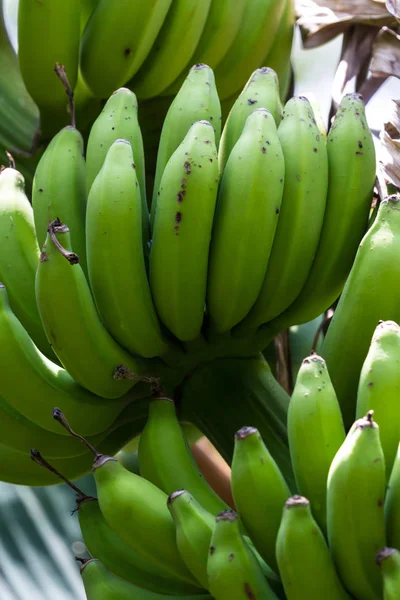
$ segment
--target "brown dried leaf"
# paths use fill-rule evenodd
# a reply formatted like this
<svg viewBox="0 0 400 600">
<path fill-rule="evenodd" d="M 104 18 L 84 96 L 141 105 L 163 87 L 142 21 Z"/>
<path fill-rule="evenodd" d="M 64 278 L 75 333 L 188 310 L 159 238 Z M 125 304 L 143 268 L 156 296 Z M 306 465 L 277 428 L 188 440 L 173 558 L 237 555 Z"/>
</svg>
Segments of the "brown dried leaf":
<svg viewBox="0 0 400 600">
<path fill-rule="evenodd" d="M 389 12 L 398 19 L 400 19 L 400 0 L 386 0 L 386 7 L 388 11 Z"/>
<path fill-rule="evenodd" d="M 380 162 L 384 173 L 389 180 L 389 182 L 400 188 L 400 100 L 393 100 L 392 109 L 392 115 L 389 122 L 384 124 L 384 128 L 380 134 L 381 147 L 380 158 Z"/>
<path fill-rule="evenodd" d="M 379 28 L 385 25 L 391 25 L 394 21 L 393 17 L 388 11 L 384 3 L 371 0 L 295 0 L 298 23 L 301 29 L 304 46 L 308 48 L 319 46 L 347 30 L 351 25 L 358 24 L 371 25 Z"/>
<path fill-rule="evenodd" d="M 372 77 L 393 76 L 400 78 L 400 35 L 387 27 L 383 27 L 380 31 L 376 39 L 374 44 L 370 69 Z"/>
</svg>

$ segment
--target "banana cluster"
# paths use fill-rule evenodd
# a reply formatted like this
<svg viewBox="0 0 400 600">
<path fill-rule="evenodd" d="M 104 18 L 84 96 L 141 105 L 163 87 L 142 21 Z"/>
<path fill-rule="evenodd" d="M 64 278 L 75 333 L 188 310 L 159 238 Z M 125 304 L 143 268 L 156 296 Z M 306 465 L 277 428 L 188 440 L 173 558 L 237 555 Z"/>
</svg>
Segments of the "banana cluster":
<svg viewBox="0 0 400 600">
<path fill-rule="evenodd" d="M 152 200 L 147 202 L 146 170 L 136 95 L 127 88 L 120 88 L 110 96 L 91 129 L 85 153 L 82 135 L 73 124 L 63 128 L 54 136 L 40 159 L 33 182 L 32 203 L 25 197 L 23 176 L 11 165 L 0 173 L 0 353 L 1 409 L 8 434 L 0 438 L 6 455 L 8 447 L 15 466 L 1 465 L 0 478 L 16 483 L 36 482 L 26 450 L 38 440 L 46 440 L 50 457 L 68 464 L 68 476 L 78 476 L 90 467 L 90 456 L 78 445 L 62 435 L 50 416 L 55 404 L 68 414 L 72 427 L 117 451 L 124 443 L 129 426 L 131 436 L 140 432 L 146 415 L 147 384 L 139 378 L 159 377 L 171 395 L 189 371 L 220 356 L 250 356 L 266 347 L 274 330 L 315 317 L 328 307 L 340 293 L 368 220 L 375 172 L 374 148 L 360 95 L 346 95 L 327 135 L 307 98 L 294 96 L 282 108 L 277 75 L 270 67 L 257 68 L 237 98 L 221 133 L 221 107 L 213 70 L 205 64 L 193 65 L 168 111 L 160 136 Z M 46 472 L 36 483 L 44 484 L 49 480 Z M 14 436 L 6 423 L 15 423 Z"/>
<path fill-rule="evenodd" d="M 235 511 L 222 500 L 208 484 L 197 466 L 177 417 L 173 401 L 155 390 L 148 417 L 138 443 L 138 470 L 130 470 L 114 457 L 102 455 L 86 440 L 71 430 L 63 414 L 55 409 L 54 418 L 94 453 L 93 469 L 98 498 L 87 496 L 71 484 L 77 495 L 77 507 L 82 534 L 91 559 L 82 559 L 81 572 L 88 600 L 179 598 L 212 598 L 219 600 L 277 599 L 296 600 L 320 599 L 326 595 L 333 600 L 398 600 L 400 592 L 400 454 L 398 408 L 399 369 L 393 376 L 400 357 L 400 325 L 388 320 L 377 326 L 359 381 L 357 404 L 357 417 L 346 436 L 338 401 L 324 360 L 316 354 L 307 357 L 301 366 L 289 407 L 288 422 L 289 447 L 296 483 L 295 489 L 291 490 L 256 428 L 247 425 L 236 432 L 231 467 L 231 487 Z M 32 459 L 54 472 L 53 462 L 48 463 L 37 450 L 32 450 Z M 383 361 L 382 350 L 389 352 Z"/>
<path fill-rule="evenodd" d="M 249 72 L 267 62 L 280 73 L 283 98 L 287 94 L 291 77 L 290 56 L 294 25 L 294 11 L 293 0 L 236 0 L 234 10 L 229 0 L 156 0 L 147 3 L 129 0 L 114 2 L 107 0 L 43 0 L 39 2 L 20 0 L 18 12 L 18 56 L 21 74 L 26 88 L 38 107 L 40 114 L 42 134 L 45 140 L 67 122 L 66 101 L 65 94 L 53 72 L 56 63 L 64 65 L 82 120 L 91 119 L 90 112 L 95 100 L 108 98 L 112 92 L 124 85 L 134 90 L 140 100 L 147 100 L 157 96 L 173 96 L 179 89 L 191 64 L 205 62 L 214 69 L 222 100 L 230 101 L 245 82 Z"/>
</svg>

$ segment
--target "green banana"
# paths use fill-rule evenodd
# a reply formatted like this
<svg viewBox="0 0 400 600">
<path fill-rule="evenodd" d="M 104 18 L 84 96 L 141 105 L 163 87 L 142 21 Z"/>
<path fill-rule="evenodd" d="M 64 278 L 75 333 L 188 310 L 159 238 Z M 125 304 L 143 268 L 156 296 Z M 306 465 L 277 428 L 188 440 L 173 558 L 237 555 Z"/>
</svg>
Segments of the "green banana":
<svg viewBox="0 0 400 600">
<path fill-rule="evenodd" d="M 282 510 L 284 503 L 291 493 L 280 471 L 265 445 L 257 429 L 250 427 L 244 427 L 235 433 L 235 444 L 232 462 L 232 469 L 231 480 L 232 492 L 236 508 L 246 529 L 259 553 L 272 569 L 277 569 L 275 550 L 276 538 L 281 520 Z"/>
<path fill-rule="evenodd" d="M 388 484 L 386 494 L 384 510 L 386 527 L 386 535 L 388 544 L 393 547 L 400 548 L 400 464 L 400 443 L 399 443 L 396 456 L 394 462 Z"/>
<path fill-rule="evenodd" d="M 81 574 L 88 600 L 168 600 L 169 597 L 172 600 L 207 600 L 212 598 L 208 594 L 200 595 L 168 595 L 161 594 L 144 589 L 139 586 L 124 580 L 107 570 L 105 566 L 97 559 L 90 559 L 83 564 L 81 570 Z"/>
<path fill-rule="evenodd" d="M 86 236 L 89 278 L 92 291 L 101 320 L 114 339 L 131 353 L 147 357 L 162 356 L 168 351 L 168 342 L 162 335 L 159 322 L 154 308 L 147 276 L 142 245 L 142 226 L 140 193 L 131 144 L 125 140 L 116 140 L 108 150 L 104 163 L 89 192 L 86 225 Z"/>
<path fill-rule="evenodd" d="M 69 225 L 71 232 L 71 241 L 73 249 L 78 254 L 83 270 L 87 272 L 86 261 L 85 232 L 86 192 L 84 149 L 83 137 L 75 127 L 67 126 L 60 131 L 50 142 L 40 160 L 34 175 L 32 194 L 32 202 L 37 238 L 40 248 L 44 244 L 49 223 L 57 218 Z"/>
<path fill-rule="evenodd" d="M 324 533 L 326 532 L 326 495 L 327 477 L 332 460 L 345 438 L 345 431 L 338 401 L 329 376 L 325 361 L 318 355 L 314 354 L 302 361 L 294 389 L 289 405 L 287 422 L 290 454 L 298 491 L 310 501 L 313 516 Z"/>
<path fill-rule="evenodd" d="M 264 59 L 260 63 L 273 69 L 278 74 L 280 94 L 282 101 L 285 101 L 288 95 L 291 83 L 292 75 L 292 69 L 290 60 L 294 33 L 295 17 L 294 0 L 285 0 L 285 6 L 275 38 L 274 43 L 272 47 Z"/>
<path fill-rule="evenodd" d="M 328 187 L 328 162 L 325 138 L 321 136 L 315 121 L 313 110 L 306 97 L 301 96 L 292 98 L 286 103 L 283 114 L 283 119 L 278 128 L 278 136 L 283 152 L 285 167 L 285 179 L 281 209 L 265 276 L 259 296 L 248 316 L 243 323 L 243 327 L 257 327 L 271 320 L 286 309 L 295 300 L 307 279 L 317 248 L 323 223 Z"/>
<path fill-rule="evenodd" d="M 0 280 L 7 288 L 11 307 L 29 334 L 42 351 L 49 357 L 54 356 L 44 331 L 36 304 L 35 293 L 35 275 L 39 262 L 40 250 L 37 242 L 32 208 L 25 192 L 23 175 L 13 168 L 5 168 L 0 174 Z"/>
<path fill-rule="evenodd" d="M 278 81 L 276 73 L 271 68 L 263 67 L 254 71 L 241 92 L 235 101 L 226 119 L 222 133 L 218 156 L 220 173 L 222 174 L 229 157 L 234 147 L 241 136 L 247 120 L 250 114 L 256 109 L 265 108 L 271 113 L 275 121 L 277 128 L 282 118 L 282 105 L 279 94 Z"/>
<path fill-rule="evenodd" d="M 269 585 L 258 562 L 256 557 L 240 533 L 238 516 L 232 511 L 225 511 L 217 516 L 212 535 L 207 564 L 207 573 L 210 594 L 218 600 L 246 600 L 250 598 L 266 600 L 277 600 L 277 597 Z"/>
<path fill-rule="evenodd" d="M 381 202 L 375 221 L 362 240 L 354 263 L 320 351 L 328 365 L 331 378 L 341 406 L 345 426 L 349 426 L 355 414 L 357 392 L 360 371 L 367 355 L 373 333 L 379 320 L 393 320 L 400 323 L 400 305 L 397 300 L 400 287 L 400 263 L 392 259 L 400 254 L 400 194 Z"/>
<path fill-rule="evenodd" d="M 138 108 L 136 96 L 132 91 L 126 88 L 120 88 L 111 95 L 100 114 L 92 125 L 87 143 L 86 160 L 86 184 L 88 193 L 103 164 L 108 151 L 112 144 L 118 139 L 125 139 L 131 143 L 132 147 L 137 177 L 140 189 L 142 212 L 142 231 L 144 248 L 146 252 L 149 236 L 149 218 L 146 197 L 145 170 L 145 162 L 142 136 L 138 120 Z"/>
<path fill-rule="evenodd" d="M 173 491 L 184 488 L 208 511 L 214 516 L 229 506 L 217 495 L 204 478 L 194 459 L 177 418 L 173 401 L 168 398 L 156 398 L 150 403 L 148 420 L 139 440 L 139 467 L 141 476 L 150 481 L 167 494 L 171 494 Z"/>
<path fill-rule="evenodd" d="M 129 83 L 129 87 L 133 88 L 139 99 L 149 99 L 161 94 L 179 77 L 193 54 L 200 39 L 207 17 L 212 0 L 203 0 L 199 2 L 195 0 L 175 0 L 172 4 L 152 48 L 140 69 Z"/>
<path fill-rule="evenodd" d="M 171 5 L 171 0 L 156 0 L 152 2 L 133 2 L 129 0 L 120 0 L 116 2 L 110 2 L 106 0 L 99 0 L 84 30 L 81 42 L 80 65 L 84 81 L 95 97 L 102 98 L 108 97 L 114 90 L 123 85 L 137 72 L 149 53 L 163 24 Z"/>
<path fill-rule="evenodd" d="M 72 426 L 78 428 L 86 435 L 94 435 L 103 431 L 112 424 L 121 412 L 134 398 L 132 392 L 120 399 L 110 403 L 87 391 L 74 381 L 65 370 L 45 357 L 37 348 L 10 308 L 5 287 L 0 284 L 0 377 L 2 394 L 7 402 L 17 411 L 40 427 L 58 434 L 62 433 L 52 417 L 52 411 L 55 405 L 61 407 L 70 418 Z M 143 391 L 140 383 L 135 391 L 139 397 L 139 389 Z"/>
<path fill-rule="evenodd" d="M 383 600 L 397 600 L 400 596 L 400 552 L 398 549 L 385 547 L 377 555 L 376 560 L 378 565 L 381 569 L 383 580 Z"/>
<path fill-rule="evenodd" d="M 98 315 L 89 287 L 82 269 L 78 263 L 79 259 L 71 250 L 69 231 L 67 226 L 58 221 L 53 221 L 49 227 L 49 232 L 42 253 L 36 277 L 36 297 L 39 310 L 46 333 L 54 351 L 63 365 L 72 377 L 85 388 L 96 394 L 105 398 L 118 398 L 128 391 L 137 381 L 118 376 L 121 366 L 136 374 L 141 374 L 144 365 L 139 366 L 139 362 L 121 348 L 105 329 Z"/>
<path fill-rule="evenodd" d="M 376 327 L 367 356 L 362 367 L 358 386 L 357 401 L 357 418 L 359 418 L 369 410 L 374 409 L 374 417 L 380 425 L 380 438 L 385 457 L 387 479 L 389 478 L 395 458 L 400 438 L 399 400 L 400 386 L 400 326 L 393 321 L 383 321 Z"/>
<path fill-rule="evenodd" d="M 360 94 L 346 94 L 341 102 L 327 139 L 327 147 L 329 171 L 326 207 L 321 234 L 314 260 L 305 283 L 296 299 L 290 306 L 267 326 L 272 335 L 276 332 L 293 324 L 298 324 L 309 321 L 324 312 L 337 298 L 341 292 L 355 257 L 358 245 L 366 229 L 372 198 L 376 166 L 374 144 L 365 116 L 364 105 Z"/>
<path fill-rule="evenodd" d="M 327 529 L 329 546 L 341 580 L 351 595 L 361 600 L 380 600 L 382 592 L 382 582 L 378 567 L 375 563 L 375 555 L 385 544 L 385 529 L 383 508 L 385 495 L 385 465 L 383 453 L 379 438 L 379 426 L 374 422 L 371 410 L 365 417 L 354 422 L 345 440 L 334 457 L 328 474 L 327 489 Z"/>
<path fill-rule="evenodd" d="M 350 597 L 344 589 L 337 574 L 324 536 L 313 517 L 310 507 L 310 502 L 304 497 L 296 495 L 287 500 L 283 510 L 283 514 L 276 541 L 276 556 L 287 600 L 321 600 L 324 596 L 331 600 L 349 600 Z"/>
<path fill-rule="evenodd" d="M 221 132 L 221 109 L 212 69 L 205 64 L 196 64 L 190 70 L 178 92 L 171 104 L 164 120 L 159 142 L 151 208 L 151 225 L 153 230 L 161 179 L 166 165 L 172 155 L 185 137 L 191 125 L 196 121 L 204 119 L 212 124 L 215 136 L 215 142 L 218 149 Z"/>
<path fill-rule="evenodd" d="M 206 291 L 209 247 L 217 193 L 218 179 L 218 167 L 214 131 L 210 123 L 206 121 L 199 121 L 192 125 L 183 141 L 170 158 L 164 170 L 160 185 L 160 192 L 154 224 L 153 239 L 150 257 L 150 283 L 157 312 L 161 320 L 177 338 L 183 341 L 191 341 L 199 336 L 203 320 Z"/>
<path fill-rule="evenodd" d="M 282 0 L 247 0 L 239 31 L 224 58 L 220 61 L 215 70 L 215 76 L 219 93 L 221 100 L 228 98 L 238 90 L 246 79 L 251 71 L 260 66 L 265 56 L 274 44 L 285 5 Z"/>
<path fill-rule="evenodd" d="M 273 117 L 268 110 L 262 108 L 254 110 L 247 119 L 243 132 L 230 155 L 224 171 L 219 192 L 210 251 L 209 270 L 207 294 L 207 307 L 213 328 L 218 332 L 228 331 L 246 316 L 256 300 L 262 287 L 277 225 L 281 205 L 285 172 L 284 159 Z"/>
<path fill-rule="evenodd" d="M 177 548 L 174 523 L 167 507 L 167 495 L 150 482 L 143 478 L 128 471 L 113 457 L 96 454 L 93 467 L 100 509 L 108 524 L 122 540 L 156 567 L 159 574 L 168 577 L 172 577 L 189 584 L 200 587 L 199 583 L 193 577 L 180 556 Z M 148 533 L 152 531 L 156 534 L 153 536 Z"/>
<path fill-rule="evenodd" d="M 107 523 L 100 510 L 97 499 L 83 495 L 77 500 L 79 523 L 84 541 L 87 549 L 92 556 L 100 560 L 104 566 L 114 574 L 142 588 L 161 594 L 185 594 L 198 593 L 198 589 L 186 584 L 166 578 L 159 574 L 150 561 L 125 543 L 113 530 Z"/>
<path fill-rule="evenodd" d="M 18 7 L 18 57 L 20 69 L 25 85 L 29 93 L 40 109 L 40 125 L 42 134 L 45 139 L 49 138 L 64 125 L 69 122 L 65 89 L 54 73 L 56 62 L 64 66 L 72 90 L 77 82 L 80 38 L 80 0 L 43 0 L 39 1 L 25 0 L 20 0 Z"/>
<path fill-rule="evenodd" d="M 79 442 L 64 435 L 46 430 L 24 416 L 2 397 L 0 397 L 0 435 L 1 443 L 16 451 L 25 453 L 29 452 L 30 448 L 39 446 L 44 454 L 51 458 L 66 458 L 78 456 L 84 454 L 84 450 Z M 106 437 L 106 432 L 88 438 L 91 444 L 97 444 Z"/>
<path fill-rule="evenodd" d="M 217 1 L 211 1 L 209 12 L 200 38 L 194 53 L 187 65 L 191 64 L 206 63 L 211 69 L 215 69 L 218 64 L 225 56 L 228 52 L 239 30 L 246 4 L 246 0 L 236 0 L 234 10 L 232 10 L 232 5 L 230 0 L 219 0 Z M 162 94 L 176 94 L 184 81 L 185 75 L 184 73 Z"/>
</svg>

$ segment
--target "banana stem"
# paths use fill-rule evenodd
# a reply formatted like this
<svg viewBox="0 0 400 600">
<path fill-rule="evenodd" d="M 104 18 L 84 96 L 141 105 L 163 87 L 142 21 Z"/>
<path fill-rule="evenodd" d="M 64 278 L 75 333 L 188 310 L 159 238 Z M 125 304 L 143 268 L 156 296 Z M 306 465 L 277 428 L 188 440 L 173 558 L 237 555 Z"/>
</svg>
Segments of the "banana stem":
<svg viewBox="0 0 400 600">
<path fill-rule="evenodd" d="M 70 116 L 71 114 L 71 125 L 74 129 L 76 127 L 75 108 L 74 93 L 70 85 L 64 65 L 60 65 L 57 61 L 54 70 L 64 86 L 68 97 Z"/>
<path fill-rule="evenodd" d="M 48 232 L 52 241 L 59 252 L 68 260 L 71 265 L 78 264 L 79 262 L 79 258 L 77 254 L 73 252 L 68 251 L 61 245 L 56 236 L 56 233 L 64 233 L 69 231 L 68 227 L 64 224 L 58 219 L 56 219 L 49 224 L 48 228 Z M 43 261 L 47 260 L 47 256 L 45 252 L 42 253 L 40 260 Z"/>
</svg>

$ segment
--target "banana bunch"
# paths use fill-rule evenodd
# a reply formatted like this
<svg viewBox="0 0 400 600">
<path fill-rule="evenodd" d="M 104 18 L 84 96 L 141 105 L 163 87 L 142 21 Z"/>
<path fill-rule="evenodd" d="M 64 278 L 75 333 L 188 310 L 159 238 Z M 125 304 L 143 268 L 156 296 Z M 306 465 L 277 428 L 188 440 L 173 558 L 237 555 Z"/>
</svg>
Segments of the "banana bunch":
<svg viewBox="0 0 400 600">
<path fill-rule="evenodd" d="M 39 108 L 42 139 L 47 141 L 68 121 L 67 104 L 65 94 L 53 72 L 57 62 L 65 67 L 71 88 L 75 94 L 81 123 L 92 122 L 93 107 L 99 107 L 99 100 L 107 98 L 118 88 L 125 85 L 134 90 L 140 100 L 147 100 L 162 95 L 168 96 L 172 99 L 185 79 L 188 68 L 195 63 L 206 62 L 215 70 L 221 98 L 229 101 L 245 82 L 248 73 L 271 59 L 272 65 L 282 76 L 282 95 L 287 95 L 291 77 L 290 56 L 294 26 L 293 0 L 238 0 L 234 11 L 228 0 L 156 0 L 150 3 L 127 0 L 112 2 L 105 0 L 41 0 L 20 0 L 18 11 L 18 62 L 23 81 L 29 94 Z"/>
<path fill-rule="evenodd" d="M 27 462 L 29 446 L 43 435 L 50 458 L 69 461 L 84 453 L 75 442 L 64 438 L 52 420 L 51 411 L 57 404 L 83 434 L 117 441 L 120 429 L 131 423 L 131 437 L 141 432 L 151 380 L 157 377 L 171 396 L 199 366 L 221 358 L 251 357 L 266 346 L 277 328 L 316 316 L 329 306 L 341 290 L 367 222 L 374 179 L 375 154 L 371 134 L 366 124 L 362 97 L 352 94 L 345 96 L 327 137 L 318 125 L 311 105 L 305 97 L 293 97 L 282 108 L 278 76 L 269 66 L 255 70 L 233 105 L 222 131 L 220 100 L 213 70 L 203 63 L 192 66 L 166 115 L 159 142 L 154 189 L 148 192 L 144 148 L 136 95 L 127 88 L 119 88 L 110 97 L 91 128 L 86 147 L 74 119 L 74 104 L 71 100 L 71 121 L 52 138 L 35 171 L 31 205 L 24 191 L 24 179 L 12 163 L 0 173 L 0 342 L 1 414 L 5 413 L 3 424 L 17 422 L 18 436 L 5 436 L 1 442 L 14 453 L 16 464 Z M 291 468 L 287 449 L 286 418 L 288 399 L 278 385 L 270 387 L 278 412 L 273 419 L 267 412 L 265 433 L 273 440 L 272 455 L 289 480 Z M 12 475 L 2 464 L 0 478 L 13 482 L 24 482 L 23 466 Z M 69 462 L 70 474 L 83 474 L 90 462 Z M 127 440 L 121 436 L 114 449 L 116 453 Z M 48 482 L 46 473 L 36 481 L 38 485 Z M 73 95 L 68 81 L 64 81 L 67 93 Z"/>
<path fill-rule="evenodd" d="M 89 497 L 67 480 L 54 461 L 47 462 L 38 450 L 31 449 L 31 459 L 68 483 L 77 495 L 77 509 L 81 530 L 90 558 L 82 560 L 81 572 L 88 600 L 179 598 L 213 598 L 217 600 L 247 600 L 252 597 L 267 600 L 307 600 L 326 596 L 333 600 L 397 600 L 400 593 L 400 437 L 398 412 L 398 367 L 396 384 L 393 374 L 400 359 L 400 347 L 395 346 L 400 337 L 400 326 L 389 320 L 378 325 L 360 379 L 357 411 L 367 410 L 366 415 L 356 419 L 346 435 L 338 401 L 324 360 L 315 353 L 303 360 L 289 405 L 288 422 L 289 445 L 296 483 L 291 490 L 256 427 L 246 426 L 236 432 L 231 467 L 231 487 L 235 510 L 224 502 L 206 482 L 193 457 L 172 401 L 154 384 L 149 413 L 138 443 L 138 472 L 127 468 L 116 458 L 99 452 L 89 440 L 72 430 L 60 409 L 53 410 L 53 417 L 77 443 L 82 442 L 94 458 L 93 468 L 98 498 Z M 386 388 L 366 399 L 366 375 Z M 382 361 L 382 349 L 394 351 Z M 374 419 L 382 416 L 381 427 Z"/>
</svg>

